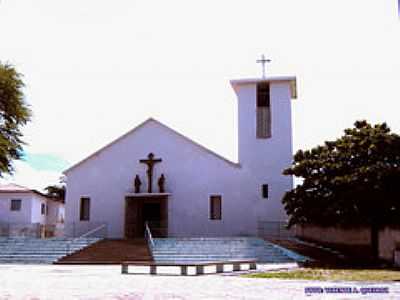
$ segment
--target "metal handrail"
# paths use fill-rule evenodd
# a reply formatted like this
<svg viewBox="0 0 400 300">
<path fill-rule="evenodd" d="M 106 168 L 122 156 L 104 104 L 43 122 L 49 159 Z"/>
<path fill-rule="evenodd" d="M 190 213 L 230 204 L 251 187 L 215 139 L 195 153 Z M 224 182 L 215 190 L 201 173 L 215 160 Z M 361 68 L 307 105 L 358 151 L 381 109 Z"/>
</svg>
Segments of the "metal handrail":
<svg viewBox="0 0 400 300">
<path fill-rule="evenodd" d="M 150 229 L 148 225 L 148 223 L 146 220 L 145 225 L 145 237 L 150 247 L 151 252 L 152 250 L 155 245 Z"/>
<path fill-rule="evenodd" d="M 106 227 L 106 224 L 103 224 L 99 226 L 98 227 L 93 229 L 94 230 L 91 230 L 84 234 L 79 237 L 78 236 L 78 240 L 80 238 L 88 237 L 87 236 L 103 228 L 104 227 Z"/>
<path fill-rule="evenodd" d="M 87 237 L 88 235 L 92 234 L 97 231 L 107 226 L 107 224 L 101 224 L 101 225 L 83 234 L 78 237 L 76 237 L 70 241 L 68 242 L 67 247 L 67 253 L 68 255 L 71 254 L 71 246 L 76 240 Z"/>
</svg>

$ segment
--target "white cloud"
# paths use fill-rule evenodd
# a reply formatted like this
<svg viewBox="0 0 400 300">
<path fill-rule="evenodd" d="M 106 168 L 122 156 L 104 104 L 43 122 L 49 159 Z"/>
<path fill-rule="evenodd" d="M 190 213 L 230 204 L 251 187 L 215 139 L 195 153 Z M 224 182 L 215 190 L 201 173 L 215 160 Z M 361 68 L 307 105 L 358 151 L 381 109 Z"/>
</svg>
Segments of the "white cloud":
<svg viewBox="0 0 400 300">
<path fill-rule="evenodd" d="M 33 168 L 26 162 L 22 161 L 15 161 L 14 163 L 15 171 L 15 175 L 11 176 L 7 175 L 0 180 L 3 182 L 11 182 L 34 189 L 41 191 L 47 186 L 51 184 L 57 184 L 62 173 L 40 170 L 40 171 Z"/>
</svg>

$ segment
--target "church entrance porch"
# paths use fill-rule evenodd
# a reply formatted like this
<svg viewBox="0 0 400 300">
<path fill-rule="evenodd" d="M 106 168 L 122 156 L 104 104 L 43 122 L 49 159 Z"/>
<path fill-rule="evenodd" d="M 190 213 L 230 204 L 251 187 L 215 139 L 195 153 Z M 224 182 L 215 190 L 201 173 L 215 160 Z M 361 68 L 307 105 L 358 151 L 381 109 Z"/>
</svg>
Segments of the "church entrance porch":
<svg viewBox="0 0 400 300">
<path fill-rule="evenodd" d="M 152 233 L 156 237 L 166 237 L 168 232 L 168 194 L 164 193 L 157 194 L 154 193 L 150 194 L 135 194 L 125 197 L 125 238 L 140 238 L 144 237 L 145 227 L 147 221 Z"/>
</svg>

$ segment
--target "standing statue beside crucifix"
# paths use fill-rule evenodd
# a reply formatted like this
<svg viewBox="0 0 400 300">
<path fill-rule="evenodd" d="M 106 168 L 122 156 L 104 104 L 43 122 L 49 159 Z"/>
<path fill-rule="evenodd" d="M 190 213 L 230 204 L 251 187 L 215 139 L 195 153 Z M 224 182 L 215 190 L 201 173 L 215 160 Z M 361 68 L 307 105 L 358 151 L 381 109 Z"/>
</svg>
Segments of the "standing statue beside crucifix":
<svg viewBox="0 0 400 300">
<path fill-rule="evenodd" d="M 135 193 L 140 193 L 140 187 L 142 183 L 139 177 L 139 175 L 136 175 L 134 181 Z"/>
<path fill-rule="evenodd" d="M 165 191 L 165 178 L 164 174 L 161 174 L 160 178 L 158 180 L 159 191 L 160 193 L 164 193 Z"/>
</svg>

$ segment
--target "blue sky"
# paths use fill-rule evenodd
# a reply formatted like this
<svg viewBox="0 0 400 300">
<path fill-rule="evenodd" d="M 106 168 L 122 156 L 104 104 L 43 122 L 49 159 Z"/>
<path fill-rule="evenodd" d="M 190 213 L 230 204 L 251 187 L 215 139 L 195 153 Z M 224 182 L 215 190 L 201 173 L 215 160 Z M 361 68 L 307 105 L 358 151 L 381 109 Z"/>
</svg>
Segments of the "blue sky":
<svg viewBox="0 0 400 300">
<path fill-rule="evenodd" d="M 60 157 L 59 157 L 55 155 L 42 153 L 38 154 L 32 153 L 24 153 L 22 160 L 24 161 L 30 166 L 34 169 L 40 171 L 44 171 L 61 172 L 64 170 L 69 166 L 69 162 L 66 161 Z"/>
<path fill-rule="evenodd" d="M 0 61 L 10 61 L 24 76 L 26 84 L 26 98 L 34 113 L 32 122 L 24 128 L 27 161 L 16 162 L 16 173 L 11 180 L 38 188 L 58 180 L 61 169 L 82 159 L 148 118 L 152 116 L 231 160 L 237 160 L 237 116 L 235 96 L 229 84 L 230 79 L 261 76 L 261 69 L 254 61 L 263 53 L 273 61 L 268 67 L 269 75 L 297 75 L 299 98 L 293 102 L 294 149 L 309 148 L 340 135 L 358 119 L 366 119 L 373 123 L 386 121 L 394 131 L 400 132 L 400 120 L 398 116 L 400 95 L 400 24 L 396 0 L 338 0 L 334 1 L 250 0 L 246 1 L 132 0 L 107 1 L 103 0 L 67 1 L 39 0 L 2 0 L 0 4 Z"/>
</svg>

